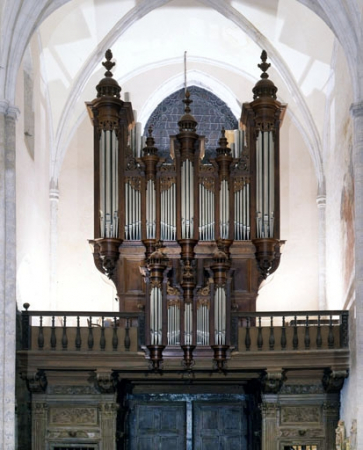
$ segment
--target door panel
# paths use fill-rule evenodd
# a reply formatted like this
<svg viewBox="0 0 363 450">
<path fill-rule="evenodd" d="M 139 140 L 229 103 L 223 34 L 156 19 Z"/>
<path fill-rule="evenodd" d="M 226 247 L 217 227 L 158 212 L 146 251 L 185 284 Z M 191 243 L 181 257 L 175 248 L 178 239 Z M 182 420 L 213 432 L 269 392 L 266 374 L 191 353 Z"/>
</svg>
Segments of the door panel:
<svg viewBox="0 0 363 450">
<path fill-rule="evenodd" d="M 195 450 L 209 450 L 212 448 L 220 450 L 230 450 L 234 449 L 247 450 L 247 429 L 243 405 L 236 403 L 195 402 L 193 412 L 194 420 L 193 430 L 194 442 L 194 446 Z"/>
<path fill-rule="evenodd" d="M 185 404 L 181 403 L 153 403 L 148 404 L 136 403 L 132 409 L 132 415 L 130 423 L 130 430 L 131 448 L 137 450 L 171 450 L 185 450 Z"/>
</svg>

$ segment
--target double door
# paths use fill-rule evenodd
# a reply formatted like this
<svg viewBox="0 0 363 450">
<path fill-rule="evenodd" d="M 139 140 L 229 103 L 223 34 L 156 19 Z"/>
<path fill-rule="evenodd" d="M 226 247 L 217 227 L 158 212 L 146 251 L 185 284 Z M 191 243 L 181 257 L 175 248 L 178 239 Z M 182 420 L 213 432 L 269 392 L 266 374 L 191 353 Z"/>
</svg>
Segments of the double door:
<svg viewBox="0 0 363 450">
<path fill-rule="evenodd" d="M 246 403 L 244 395 L 206 395 L 158 394 L 152 395 L 129 396 L 128 443 L 128 450 L 237 450 L 248 450 L 248 423 L 246 415 Z"/>
</svg>

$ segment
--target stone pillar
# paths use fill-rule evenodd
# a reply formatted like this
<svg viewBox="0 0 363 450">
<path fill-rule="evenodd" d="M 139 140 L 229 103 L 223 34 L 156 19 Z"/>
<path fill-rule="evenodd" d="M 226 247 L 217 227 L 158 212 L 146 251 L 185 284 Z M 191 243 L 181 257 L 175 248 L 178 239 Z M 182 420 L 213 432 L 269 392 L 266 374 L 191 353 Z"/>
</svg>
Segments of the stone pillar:
<svg viewBox="0 0 363 450">
<path fill-rule="evenodd" d="M 327 309 L 326 296 L 326 195 L 318 195 L 316 200 L 318 208 L 318 274 L 318 278 L 319 300 L 319 310 L 323 310 Z"/>
<path fill-rule="evenodd" d="M 16 184 L 15 161 L 15 124 L 18 111 L 16 107 L 12 106 L 6 101 L 0 101 L 0 388 L 2 399 L 0 406 L 0 448 L 4 450 L 12 450 L 16 447 L 15 442 L 15 362 L 16 340 Z"/>
<path fill-rule="evenodd" d="M 57 310 L 57 255 L 58 233 L 58 210 L 59 194 L 58 183 L 56 180 L 52 179 L 50 183 L 50 190 L 49 194 L 50 204 L 50 310 Z"/>
<path fill-rule="evenodd" d="M 355 355 L 352 355 L 352 365 L 351 369 L 356 377 L 356 392 L 352 395 L 355 397 L 351 399 L 352 404 L 355 403 L 357 414 L 357 449 L 363 450 L 363 404 L 360 400 L 363 394 L 363 379 L 362 375 L 363 371 L 363 296 L 363 102 L 359 102 L 351 105 L 351 113 L 353 118 L 354 132 L 353 156 L 355 204 L 355 277 L 356 309 L 355 343 L 351 347 L 351 352 L 355 351 Z"/>
<path fill-rule="evenodd" d="M 103 402 L 100 407 L 101 413 L 101 424 L 102 446 L 102 450 L 116 450 L 116 423 L 118 406 L 113 400 L 108 402 Z"/>
<path fill-rule="evenodd" d="M 278 425 L 278 416 L 279 408 L 277 404 L 277 396 L 272 394 L 267 394 L 262 397 L 261 411 L 262 413 L 262 450 L 276 450 L 276 444 Z"/>
<path fill-rule="evenodd" d="M 44 402 L 39 402 L 33 401 L 32 410 L 32 424 L 33 422 L 32 429 L 32 450 L 44 450 L 45 444 L 45 440 L 47 420 L 47 404 Z"/>
</svg>

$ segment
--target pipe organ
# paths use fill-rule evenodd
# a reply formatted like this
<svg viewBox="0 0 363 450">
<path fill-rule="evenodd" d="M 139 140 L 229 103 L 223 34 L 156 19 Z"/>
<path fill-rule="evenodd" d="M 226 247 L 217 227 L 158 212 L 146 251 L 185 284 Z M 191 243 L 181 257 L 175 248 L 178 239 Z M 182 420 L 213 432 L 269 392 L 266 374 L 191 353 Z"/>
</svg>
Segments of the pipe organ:
<svg viewBox="0 0 363 450">
<path fill-rule="evenodd" d="M 170 158 L 161 158 L 150 127 L 141 156 L 135 137 L 133 115 L 131 103 L 122 101 L 120 95 L 121 88 L 112 76 L 112 52 L 108 50 L 103 64 L 107 71 L 97 87 L 97 98 L 86 104 L 94 127 L 94 238 L 91 242 L 96 267 L 114 281 L 122 311 L 146 310 L 146 340 L 147 353 L 154 369 L 159 370 L 162 358 L 180 355 L 187 369 L 191 370 L 195 356 L 206 355 L 213 358 L 218 369 L 222 370 L 231 346 L 230 314 L 232 310 L 255 311 L 258 289 L 262 281 L 278 267 L 282 242 L 279 235 L 279 131 L 286 107 L 276 99 L 277 89 L 269 78 L 266 52 L 262 52 L 260 68 L 263 74 L 253 90 L 253 102 L 243 104 L 240 130 L 233 131 L 234 141 L 229 144 L 224 129 L 220 130 L 219 145 L 213 158 L 204 158 L 205 139 L 197 131 L 197 122 L 192 113 L 190 93 L 185 89 L 185 112 L 178 122 L 179 134 L 170 137 Z"/>
</svg>

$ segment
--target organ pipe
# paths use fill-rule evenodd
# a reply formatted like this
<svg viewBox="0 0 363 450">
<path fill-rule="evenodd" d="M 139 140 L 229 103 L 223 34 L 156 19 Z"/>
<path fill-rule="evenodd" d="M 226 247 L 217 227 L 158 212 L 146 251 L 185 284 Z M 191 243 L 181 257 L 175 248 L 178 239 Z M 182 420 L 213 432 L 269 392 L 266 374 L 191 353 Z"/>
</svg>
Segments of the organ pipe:
<svg viewBox="0 0 363 450">
<path fill-rule="evenodd" d="M 274 187 L 274 173 L 275 169 L 274 164 L 274 146 L 272 132 L 260 132 L 257 140 L 256 151 L 256 175 L 256 218 L 257 238 L 274 238 L 274 200 L 275 196 Z"/>
<path fill-rule="evenodd" d="M 150 327 L 151 341 L 151 345 L 162 345 L 162 293 L 160 287 L 154 287 L 151 289 L 150 300 Z"/>
<path fill-rule="evenodd" d="M 99 150 L 100 172 L 100 212 L 100 233 L 102 238 L 119 238 L 118 219 L 118 171 L 118 141 L 115 131 L 111 130 L 101 131 Z"/>
<path fill-rule="evenodd" d="M 194 172 L 193 165 L 191 161 L 187 159 L 182 165 L 181 170 L 181 203 L 182 207 L 181 211 L 182 229 L 182 239 L 189 239 L 193 238 L 194 234 Z"/>
<path fill-rule="evenodd" d="M 226 345 L 226 295 L 224 287 L 218 287 L 215 289 L 214 308 L 214 319 L 215 341 L 215 345 Z"/>
</svg>

